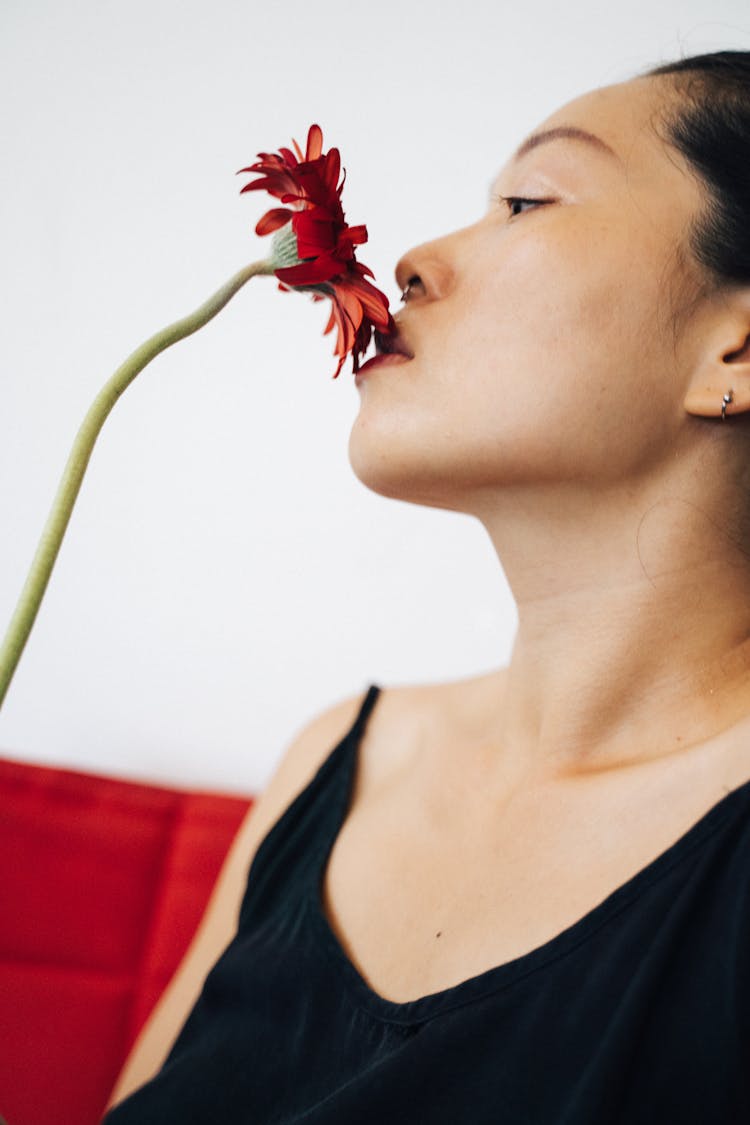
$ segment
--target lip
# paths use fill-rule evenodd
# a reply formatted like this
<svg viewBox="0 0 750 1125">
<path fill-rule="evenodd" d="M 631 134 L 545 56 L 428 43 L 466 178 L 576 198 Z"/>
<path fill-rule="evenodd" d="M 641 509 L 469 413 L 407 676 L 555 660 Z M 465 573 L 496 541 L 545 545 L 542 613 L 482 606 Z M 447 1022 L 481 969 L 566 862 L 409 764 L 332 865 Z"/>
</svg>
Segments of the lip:
<svg viewBox="0 0 750 1125">
<path fill-rule="evenodd" d="M 377 355 L 368 360 L 355 374 L 355 385 L 359 385 L 366 372 L 378 366 L 396 365 L 410 362 L 412 357 L 399 352 L 393 352 Z"/>
</svg>

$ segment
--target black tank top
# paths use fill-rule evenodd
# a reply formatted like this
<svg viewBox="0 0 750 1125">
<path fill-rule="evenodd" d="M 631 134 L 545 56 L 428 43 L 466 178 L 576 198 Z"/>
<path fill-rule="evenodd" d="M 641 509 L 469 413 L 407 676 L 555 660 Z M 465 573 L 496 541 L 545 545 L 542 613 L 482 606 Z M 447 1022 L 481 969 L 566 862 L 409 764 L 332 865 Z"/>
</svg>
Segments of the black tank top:
<svg viewBox="0 0 750 1125">
<path fill-rule="evenodd" d="M 444 990 L 403 1003 L 378 996 L 349 960 L 321 908 L 321 885 L 328 857 L 348 810 L 362 731 L 381 689 L 370 685 L 353 727 L 269 831 L 253 857 L 235 936 L 208 975 L 201 994 L 158 1075 L 107 1114 L 106 1125 L 463 1125 L 738 1125 L 750 1121 L 750 781 L 727 793 L 679 839 L 575 923 L 534 950 Z"/>
</svg>

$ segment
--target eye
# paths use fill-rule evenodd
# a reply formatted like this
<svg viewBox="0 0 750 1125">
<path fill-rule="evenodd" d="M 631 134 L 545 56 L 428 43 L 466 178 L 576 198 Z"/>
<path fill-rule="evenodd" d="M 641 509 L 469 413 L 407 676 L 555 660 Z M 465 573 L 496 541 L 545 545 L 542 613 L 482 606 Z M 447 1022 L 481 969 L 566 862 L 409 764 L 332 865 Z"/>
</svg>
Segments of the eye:
<svg viewBox="0 0 750 1125">
<path fill-rule="evenodd" d="M 498 201 L 507 205 L 510 211 L 511 217 L 522 212 L 514 212 L 513 208 L 517 204 L 536 204 L 541 205 L 552 201 L 545 199 L 534 199 L 519 197 L 510 197 L 500 195 L 496 197 Z"/>
</svg>

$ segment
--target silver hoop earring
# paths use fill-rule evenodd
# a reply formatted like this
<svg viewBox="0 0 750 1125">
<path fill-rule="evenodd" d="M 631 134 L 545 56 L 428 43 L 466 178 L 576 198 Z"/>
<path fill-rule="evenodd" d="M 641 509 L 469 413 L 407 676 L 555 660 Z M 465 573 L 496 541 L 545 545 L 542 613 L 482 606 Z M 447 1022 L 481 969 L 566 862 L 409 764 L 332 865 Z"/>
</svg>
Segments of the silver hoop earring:
<svg viewBox="0 0 750 1125">
<path fill-rule="evenodd" d="M 733 389 L 730 389 L 723 395 L 721 413 L 721 417 L 722 421 L 726 421 L 726 411 L 727 405 L 733 401 Z"/>
</svg>

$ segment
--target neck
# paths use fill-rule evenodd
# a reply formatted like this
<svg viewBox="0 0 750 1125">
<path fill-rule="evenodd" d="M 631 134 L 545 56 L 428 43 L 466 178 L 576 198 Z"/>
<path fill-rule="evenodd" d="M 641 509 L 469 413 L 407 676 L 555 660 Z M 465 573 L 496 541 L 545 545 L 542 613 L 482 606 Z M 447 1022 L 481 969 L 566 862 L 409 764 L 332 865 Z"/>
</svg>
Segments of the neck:
<svg viewBox="0 0 750 1125">
<path fill-rule="evenodd" d="M 750 714 L 750 563 L 740 544 L 732 540 L 723 521 L 712 515 L 722 508 L 688 500 L 689 489 L 630 483 L 627 490 L 591 491 L 581 487 L 552 488 L 545 494 L 507 495 L 480 516 L 495 547 L 517 602 L 519 626 L 500 701 L 495 705 L 493 734 L 519 770 L 555 774 L 581 773 L 640 762 L 706 742 Z"/>
</svg>

